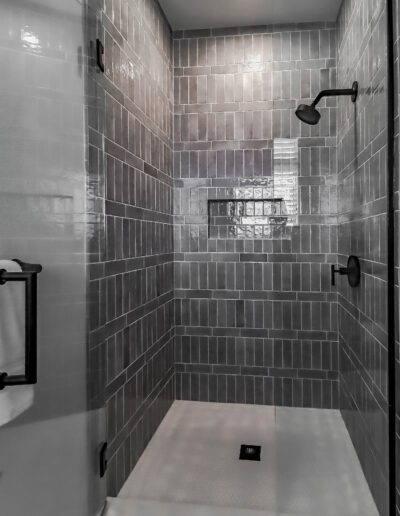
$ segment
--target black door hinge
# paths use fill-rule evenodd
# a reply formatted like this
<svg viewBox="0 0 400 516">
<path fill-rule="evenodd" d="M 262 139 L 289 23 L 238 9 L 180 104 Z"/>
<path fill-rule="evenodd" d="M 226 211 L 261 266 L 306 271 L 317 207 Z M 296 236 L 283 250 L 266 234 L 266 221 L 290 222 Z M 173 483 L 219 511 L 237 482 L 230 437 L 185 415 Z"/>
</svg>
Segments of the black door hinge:
<svg viewBox="0 0 400 516">
<path fill-rule="evenodd" d="M 96 59 L 97 65 L 100 71 L 104 73 L 105 69 L 104 60 L 104 47 L 100 39 L 96 39 Z"/>
<path fill-rule="evenodd" d="M 107 446 L 108 448 L 107 442 L 104 442 L 101 447 L 100 452 L 99 458 L 100 472 L 100 478 L 104 477 L 107 470 L 108 463 L 107 458 Z"/>
</svg>

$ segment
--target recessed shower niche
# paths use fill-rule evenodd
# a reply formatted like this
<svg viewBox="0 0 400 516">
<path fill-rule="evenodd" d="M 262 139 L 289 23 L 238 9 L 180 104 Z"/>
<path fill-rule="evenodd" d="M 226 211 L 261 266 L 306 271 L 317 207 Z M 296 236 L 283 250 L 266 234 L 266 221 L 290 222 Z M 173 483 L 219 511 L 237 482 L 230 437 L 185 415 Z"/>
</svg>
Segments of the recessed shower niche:
<svg viewBox="0 0 400 516">
<path fill-rule="evenodd" d="M 216 194 L 218 198 L 208 199 L 208 238 L 233 238 L 256 239 L 268 238 L 273 239 L 290 238 L 290 227 L 298 225 L 298 139 L 274 139 L 273 144 L 273 175 L 269 177 L 242 181 L 244 185 L 235 188 L 217 189 Z"/>
<path fill-rule="evenodd" d="M 259 199 L 251 198 L 249 199 L 241 199 L 208 201 L 209 231 L 209 238 L 247 238 L 251 239 L 264 238 L 277 238 L 285 234 L 284 230 L 290 220 L 287 214 L 286 204 L 284 198 L 277 198 Z"/>
</svg>

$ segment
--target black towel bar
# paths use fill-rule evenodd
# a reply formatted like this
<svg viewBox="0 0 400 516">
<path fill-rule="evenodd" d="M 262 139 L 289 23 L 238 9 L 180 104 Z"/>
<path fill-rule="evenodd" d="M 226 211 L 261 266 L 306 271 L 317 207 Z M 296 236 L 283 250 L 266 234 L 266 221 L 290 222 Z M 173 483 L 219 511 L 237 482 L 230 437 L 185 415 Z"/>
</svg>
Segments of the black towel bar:
<svg viewBox="0 0 400 516">
<path fill-rule="evenodd" d="M 25 373 L 20 375 L 9 375 L 5 372 L 0 373 L 0 391 L 8 386 L 33 384 L 37 383 L 37 274 L 43 270 L 41 264 L 32 264 L 23 262 L 15 258 L 14 261 L 20 265 L 22 272 L 8 272 L 4 269 L 0 269 L 0 286 L 8 282 L 25 282 Z"/>
</svg>

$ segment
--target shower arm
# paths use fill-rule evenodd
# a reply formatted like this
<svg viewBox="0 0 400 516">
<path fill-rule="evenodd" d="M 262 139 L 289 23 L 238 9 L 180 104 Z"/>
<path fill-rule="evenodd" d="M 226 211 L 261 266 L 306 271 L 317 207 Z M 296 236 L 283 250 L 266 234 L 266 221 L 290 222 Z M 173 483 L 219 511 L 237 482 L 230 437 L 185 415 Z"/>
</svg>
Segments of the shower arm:
<svg viewBox="0 0 400 516">
<path fill-rule="evenodd" d="M 316 98 L 312 103 L 314 107 L 319 103 L 321 99 L 325 97 L 342 96 L 348 96 L 353 94 L 353 90 L 351 89 L 334 89 L 330 90 L 324 90 L 320 92 Z"/>
<path fill-rule="evenodd" d="M 354 81 L 352 88 L 346 89 L 333 89 L 325 90 L 321 91 L 312 103 L 312 106 L 315 107 L 320 102 L 322 98 L 326 97 L 343 96 L 352 96 L 352 102 L 356 101 L 358 93 L 358 83 Z"/>
</svg>

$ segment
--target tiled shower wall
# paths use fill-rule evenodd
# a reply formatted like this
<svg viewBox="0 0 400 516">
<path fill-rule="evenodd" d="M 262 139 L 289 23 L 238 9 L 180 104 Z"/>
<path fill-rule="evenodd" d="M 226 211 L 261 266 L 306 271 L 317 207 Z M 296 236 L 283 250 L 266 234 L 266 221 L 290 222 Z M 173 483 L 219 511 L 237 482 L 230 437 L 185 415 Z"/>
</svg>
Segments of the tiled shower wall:
<svg viewBox="0 0 400 516">
<path fill-rule="evenodd" d="M 170 28 L 157 3 L 152 0 L 106 0 L 104 11 L 98 13 L 97 32 L 105 47 L 105 74 L 98 76 L 97 85 L 99 92 L 91 92 L 104 107 L 95 106 L 89 111 L 90 141 L 89 165 L 90 171 L 89 197 L 92 201 L 93 220 L 105 218 L 105 234 L 92 239 L 91 290 L 92 295 L 91 336 L 92 359 L 106 362 L 105 399 L 107 408 L 108 472 L 108 495 L 116 495 L 174 399 L 173 334 L 173 255 L 172 204 L 173 199 L 172 158 L 172 41 Z M 106 91 L 103 101 L 100 89 Z"/>
<path fill-rule="evenodd" d="M 89 109 L 91 182 L 89 188 L 94 224 L 107 227 L 106 234 L 91 240 L 92 307 L 91 320 L 91 350 L 95 361 L 107 363 L 106 393 L 110 465 L 108 493 L 116 494 L 174 398 L 319 407 L 339 407 L 338 392 L 337 292 L 330 285 L 330 264 L 337 261 L 336 99 L 321 102 L 322 122 L 314 128 L 300 123 L 293 114 L 297 103 L 312 99 L 321 89 L 336 86 L 336 27 L 312 25 L 195 31 L 174 33 L 174 78 L 172 72 L 169 26 L 153 0 L 108 0 L 96 31 L 106 45 L 106 75 L 98 77 L 98 96 L 106 111 Z M 355 75 L 364 87 L 358 107 L 359 132 L 353 133 L 350 102 L 344 98 L 339 114 L 340 262 L 351 252 L 369 249 L 363 257 L 365 297 L 355 297 L 340 278 L 342 389 L 341 407 L 381 512 L 385 514 L 386 464 L 382 462 L 385 418 L 385 340 L 382 322 L 384 246 L 382 224 L 378 222 L 384 195 L 383 103 L 380 85 L 385 77 L 383 51 L 382 1 L 372 15 L 371 6 L 359 2 L 345 3 L 340 18 L 339 85 L 348 87 Z M 296 139 L 299 147 L 299 172 L 298 225 L 273 230 L 256 239 L 228 232 L 216 238 L 209 232 L 208 203 L 268 189 L 274 174 L 273 144 L 279 139 Z M 370 75 L 352 71 L 366 48 L 381 59 L 360 64 Z M 174 286 L 176 337 L 176 392 L 174 387 L 172 346 Z M 368 22 L 374 31 L 370 41 L 351 30 Z M 372 280 L 378 294 L 375 304 L 370 300 Z M 348 230 L 357 247 L 346 249 Z M 358 161 L 351 158 L 355 143 L 359 148 Z M 174 80 L 175 102 L 171 99 Z M 175 253 L 172 238 L 173 221 Z"/>
<path fill-rule="evenodd" d="M 175 198 L 174 202 L 176 362 L 176 395 L 178 399 L 317 407 L 338 407 L 337 292 L 330 284 L 330 264 L 337 261 L 336 136 L 336 99 L 321 102 L 322 123 L 312 128 L 299 122 L 293 113 L 300 100 L 307 102 L 321 90 L 336 85 L 336 46 L 334 25 L 283 26 L 180 32 L 174 34 L 174 160 Z M 208 228 L 208 201 L 241 197 L 247 189 L 251 197 L 268 187 L 273 178 L 274 162 L 273 147 L 278 138 L 298 139 L 299 154 L 298 173 L 299 178 L 298 225 L 260 235 L 256 234 L 241 238 L 233 231 L 220 234 L 218 239 Z"/>
<path fill-rule="evenodd" d="M 338 167 L 339 261 L 342 266 L 346 265 L 347 257 L 352 254 L 360 256 L 362 271 L 361 288 L 350 289 L 345 277 L 340 279 L 339 300 L 340 378 L 340 408 L 381 515 L 388 515 L 388 457 L 387 438 L 388 434 L 387 365 L 387 203 L 386 195 L 387 159 L 386 103 L 387 99 L 386 79 L 387 75 L 386 51 L 387 35 L 385 4 L 383 0 L 372 2 L 346 0 L 342 5 L 338 26 L 338 87 L 350 87 L 354 79 L 359 81 L 360 95 L 355 106 L 346 98 L 340 99 L 338 111 Z"/>
</svg>

